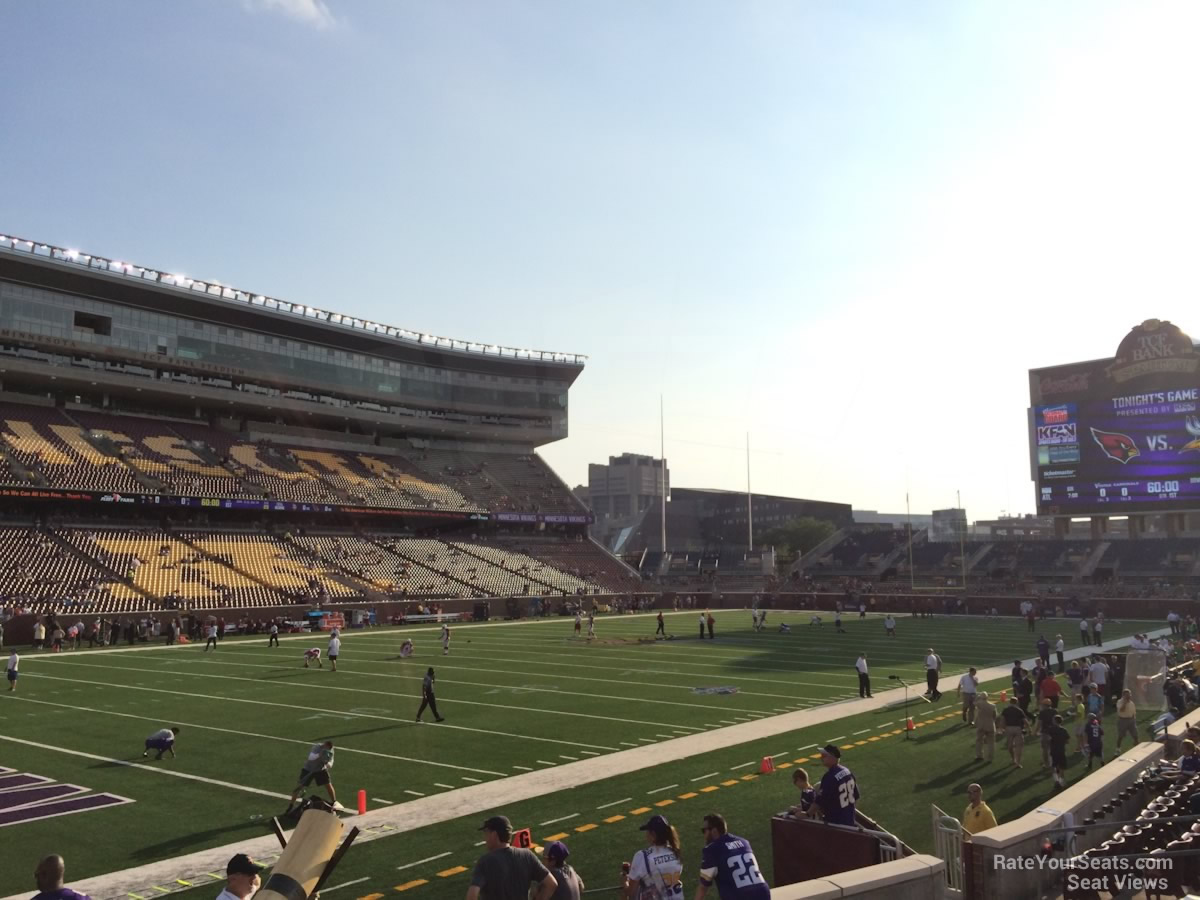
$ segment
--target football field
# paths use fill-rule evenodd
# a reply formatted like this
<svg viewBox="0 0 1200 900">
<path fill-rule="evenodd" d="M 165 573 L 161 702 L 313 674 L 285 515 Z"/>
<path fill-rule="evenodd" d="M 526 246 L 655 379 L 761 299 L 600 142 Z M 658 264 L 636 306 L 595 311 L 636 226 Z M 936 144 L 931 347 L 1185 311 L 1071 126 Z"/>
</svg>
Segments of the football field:
<svg viewBox="0 0 1200 900">
<path fill-rule="evenodd" d="M 698 611 L 666 614 L 671 640 L 653 640 L 654 615 L 598 617 L 595 640 L 574 637 L 571 618 L 454 626 L 450 654 L 444 657 L 435 626 L 346 631 L 337 670 L 303 667 L 303 649 L 327 646 L 325 635 L 284 636 L 278 648 L 267 648 L 265 637 L 227 639 L 207 654 L 201 645 L 23 654 L 18 690 L 0 699 L 0 796 L 0 833 L 10 865 L 0 867 L 0 897 L 26 891 L 35 859 L 52 851 L 67 855 L 70 881 L 266 835 L 268 818 L 283 811 L 310 743 L 330 738 L 338 754 L 332 773 L 339 800 L 352 809 L 362 788 L 374 810 L 514 776 L 522 776 L 858 696 L 855 656 L 866 652 L 876 692 L 892 687 L 891 673 L 924 687 L 924 655 L 931 646 L 945 661 L 947 697 L 935 707 L 916 700 L 929 722 L 912 744 L 927 746 L 959 723 L 951 705 L 957 670 L 1031 657 L 1039 632 L 1054 642 L 1055 622 L 1030 635 L 1022 621 L 956 617 L 898 618 L 897 637 L 885 637 L 880 617 L 845 619 L 845 634 L 808 624 L 808 614 L 771 611 L 765 632 L 752 631 L 749 611 L 717 612 L 716 641 L 698 640 Z M 754 743 L 582 782 L 565 793 L 511 802 L 514 823 L 534 827 L 536 841 L 566 833 L 608 866 L 622 851 L 599 834 L 628 824 L 621 843 L 637 846 L 636 810 L 704 801 L 743 820 L 737 828 L 765 844 L 766 817 L 793 802 L 785 774 L 757 780 L 757 759 L 770 754 L 789 766 L 826 741 L 869 731 L 880 740 L 846 754 L 857 775 L 878 768 L 874 783 L 863 783 L 866 810 L 919 846 L 927 834 L 904 834 L 905 823 L 928 820 L 927 801 L 905 810 L 914 790 L 930 790 L 952 770 L 933 765 L 932 773 L 898 768 L 888 753 L 912 753 L 893 732 L 900 712 L 883 710 Z M 347 885 L 346 896 L 390 891 L 413 880 L 426 897 L 461 896 L 467 884 L 458 870 L 479 838 L 456 821 L 356 847 L 337 875 L 381 882 L 370 891 Z M 446 722 L 415 724 L 422 676 L 429 665 L 436 669 L 437 702 Z M 143 759 L 143 741 L 152 731 L 179 726 L 178 759 Z M 5 777 L 13 784 L 42 786 L 36 802 L 5 806 Z M 1038 784 L 1009 784 L 1002 807 L 1036 802 Z M 1160 624 L 1146 622 L 1108 623 L 1110 641 Z M 1067 620 L 1060 628 L 1070 647 L 1077 643 L 1077 625 Z M 413 658 L 398 656 L 406 637 L 416 644 Z M 962 805 L 948 781 L 948 809 Z M 939 752 L 958 754 L 952 737 Z M 821 770 L 814 757 L 807 765 L 815 779 Z"/>
</svg>

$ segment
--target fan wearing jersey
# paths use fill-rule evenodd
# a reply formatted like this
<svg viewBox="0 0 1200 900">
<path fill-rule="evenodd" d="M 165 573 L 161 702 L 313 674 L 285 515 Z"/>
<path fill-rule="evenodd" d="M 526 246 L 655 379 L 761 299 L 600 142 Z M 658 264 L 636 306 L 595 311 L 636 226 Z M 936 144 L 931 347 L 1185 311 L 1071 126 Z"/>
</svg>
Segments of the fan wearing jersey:
<svg viewBox="0 0 1200 900">
<path fill-rule="evenodd" d="M 856 824 L 856 804 L 860 796 L 855 779 L 851 771 L 840 763 L 841 750 L 835 745 L 829 744 L 820 751 L 821 761 L 827 770 L 820 782 L 817 789 L 816 801 L 810 809 L 810 815 L 817 813 L 829 824 L 852 826 Z"/>
<path fill-rule="evenodd" d="M 323 664 L 321 660 L 321 650 L 318 648 L 310 648 L 304 652 L 304 663 L 303 667 L 308 668 L 310 667 L 310 662 L 314 662 L 321 668 L 323 668 Z"/>
<path fill-rule="evenodd" d="M 647 846 L 636 854 L 632 861 L 622 865 L 623 878 L 620 895 L 628 900 L 678 900 L 683 897 L 681 851 L 677 830 L 661 815 L 655 815 L 640 828 L 646 835 Z"/>
<path fill-rule="evenodd" d="M 441 641 L 443 645 L 443 655 L 449 655 L 449 650 L 451 631 L 447 623 L 441 626 Z"/>
<path fill-rule="evenodd" d="M 729 833 L 725 819 L 716 813 L 704 816 L 702 831 L 706 841 L 702 854 L 699 885 L 693 900 L 703 900 L 711 886 L 715 884 L 720 900 L 770 900 L 770 890 L 760 870 L 752 848 L 748 840 Z"/>
</svg>

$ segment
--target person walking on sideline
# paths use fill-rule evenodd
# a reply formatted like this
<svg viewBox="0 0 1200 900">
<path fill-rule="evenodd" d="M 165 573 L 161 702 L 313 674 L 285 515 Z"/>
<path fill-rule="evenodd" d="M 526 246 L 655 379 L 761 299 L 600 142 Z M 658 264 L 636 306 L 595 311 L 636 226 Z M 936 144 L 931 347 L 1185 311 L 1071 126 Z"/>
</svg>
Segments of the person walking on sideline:
<svg viewBox="0 0 1200 900">
<path fill-rule="evenodd" d="M 718 896 L 724 900 L 770 900 L 770 889 L 761 872 L 750 842 L 744 838 L 729 833 L 724 816 L 709 813 L 703 817 L 702 832 L 706 843 L 703 849 L 700 872 L 700 882 L 693 900 L 703 900 L 711 886 L 716 885 Z"/>
<path fill-rule="evenodd" d="M 927 683 L 928 688 L 927 693 L 931 701 L 936 701 L 940 699 L 941 693 L 938 689 L 938 685 L 942 664 L 941 658 L 934 652 L 933 648 L 929 648 L 925 662 Z"/>
<path fill-rule="evenodd" d="M 1058 670 L 1058 674 L 1063 674 L 1065 670 L 1064 665 L 1064 658 L 1065 644 L 1061 634 L 1056 635 L 1055 651 L 1057 659 Z"/>
<path fill-rule="evenodd" d="M 706 622 L 708 634 L 708 638 L 711 640 L 715 640 L 714 629 L 715 623 L 715 619 L 710 610 L 707 614 Z"/>
<path fill-rule="evenodd" d="M 204 652 L 207 652 L 211 648 L 214 652 L 217 647 L 218 639 L 218 625 L 210 623 L 207 627 L 207 637 Z"/>
<path fill-rule="evenodd" d="M 11 653 L 6 666 L 6 677 L 9 685 L 8 690 L 11 692 L 16 690 L 19 673 L 19 666 L 20 656 L 14 649 Z"/>
<path fill-rule="evenodd" d="M 702 612 L 699 617 L 699 636 L 702 641 L 705 637 L 705 632 L 706 618 L 704 613 Z"/>
<path fill-rule="evenodd" d="M 987 691 L 979 692 L 975 710 L 975 727 L 976 731 L 975 748 L 975 761 L 986 761 L 990 763 L 993 759 L 996 733 L 997 709 L 995 705 L 989 701 L 989 696 Z"/>
<path fill-rule="evenodd" d="M 1021 761 L 1027 724 L 1027 718 L 1015 697 L 1010 699 L 1009 704 L 1001 712 L 1001 718 L 1005 729 L 1006 749 L 1015 768 L 1022 768 Z"/>
<path fill-rule="evenodd" d="M 1090 636 L 1090 624 L 1087 618 L 1082 617 L 1079 624 L 1080 638 L 1080 646 L 1086 646 L 1091 643 Z"/>
<path fill-rule="evenodd" d="M 665 638 L 666 638 L 664 617 L 663 613 L 660 609 L 657 614 L 657 625 L 655 635 L 656 638 L 660 634 Z"/>
<path fill-rule="evenodd" d="M 1050 646 L 1049 642 L 1045 639 L 1044 635 L 1039 635 L 1036 645 L 1039 660 L 1043 667 L 1049 667 Z"/>
<path fill-rule="evenodd" d="M 997 822 L 993 812 L 983 799 L 982 788 L 978 783 L 973 783 L 968 786 L 967 790 L 969 801 L 963 816 L 963 828 L 970 836 L 990 828 L 997 827 Z"/>
<path fill-rule="evenodd" d="M 872 696 L 870 682 L 868 664 L 864 653 L 860 653 L 855 665 L 858 675 L 860 698 L 869 698 Z"/>
<path fill-rule="evenodd" d="M 422 722 L 422 715 L 427 707 L 432 711 L 437 722 L 445 721 L 438 711 L 434 694 L 435 673 L 433 667 L 429 667 L 422 683 L 422 701 L 416 716 L 416 722 Z"/>
<path fill-rule="evenodd" d="M 1132 697 L 1131 689 L 1123 689 L 1121 698 L 1117 704 L 1117 733 L 1115 751 L 1119 751 L 1123 737 L 1127 734 L 1131 737 L 1133 745 L 1138 744 L 1138 739 L 1136 723 L 1136 706 Z"/>
<path fill-rule="evenodd" d="M 961 677 L 956 692 L 962 700 L 962 716 L 964 724 L 970 725 L 974 723 L 976 711 L 976 700 L 978 685 L 977 671 L 975 667 L 970 667 L 969 671 Z"/>
<path fill-rule="evenodd" d="M 484 832 L 486 853 L 478 859 L 471 876 L 471 882 L 466 894 L 466 900 L 505 900 L 531 897 L 535 900 L 550 900 L 559 886 L 556 878 L 531 850 L 510 846 L 513 830 L 509 818 L 502 816 L 493 816 L 486 820 L 480 830 Z M 537 893 L 530 895 L 530 885 L 537 885 Z"/>
<path fill-rule="evenodd" d="M 277 622 L 272 622 L 270 626 L 269 633 L 268 647 L 279 647 L 279 637 L 278 639 L 279 628 Z"/>
</svg>

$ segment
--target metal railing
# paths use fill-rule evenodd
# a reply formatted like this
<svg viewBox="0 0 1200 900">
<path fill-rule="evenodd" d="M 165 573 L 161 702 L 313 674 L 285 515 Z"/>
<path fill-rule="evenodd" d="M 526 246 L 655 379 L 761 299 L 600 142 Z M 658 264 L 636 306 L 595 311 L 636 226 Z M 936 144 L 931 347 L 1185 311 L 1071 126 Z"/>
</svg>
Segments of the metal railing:
<svg viewBox="0 0 1200 900">
<path fill-rule="evenodd" d="M 0 234 L 0 252 L 39 258 L 163 287 L 169 287 L 261 309 L 428 347 L 460 352 L 481 354 L 512 360 L 545 362 L 583 366 L 588 357 L 578 354 L 513 348 L 444 337 L 381 324 L 366 319 L 328 311 L 234 288 L 216 281 L 193 279 L 183 275 L 110 259 L 23 238 Z"/>
</svg>

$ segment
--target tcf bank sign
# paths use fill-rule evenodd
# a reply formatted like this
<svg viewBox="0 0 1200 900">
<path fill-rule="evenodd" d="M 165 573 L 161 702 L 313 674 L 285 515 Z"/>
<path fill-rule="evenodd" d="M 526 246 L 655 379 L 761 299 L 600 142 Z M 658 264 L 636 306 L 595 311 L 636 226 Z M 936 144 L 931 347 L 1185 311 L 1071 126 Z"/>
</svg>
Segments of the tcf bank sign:
<svg viewBox="0 0 1200 900">
<path fill-rule="evenodd" d="M 1169 322 L 1151 319 L 1135 327 L 1120 344 L 1112 365 L 1108 367 L 1108 373 L 1113 382 L 1120 383 L 1151 375 L 1194 375 L 1200 367 L 1200 357 L 1195 352 L 1191 339 L 1176 326 Z"/>
</svg>

